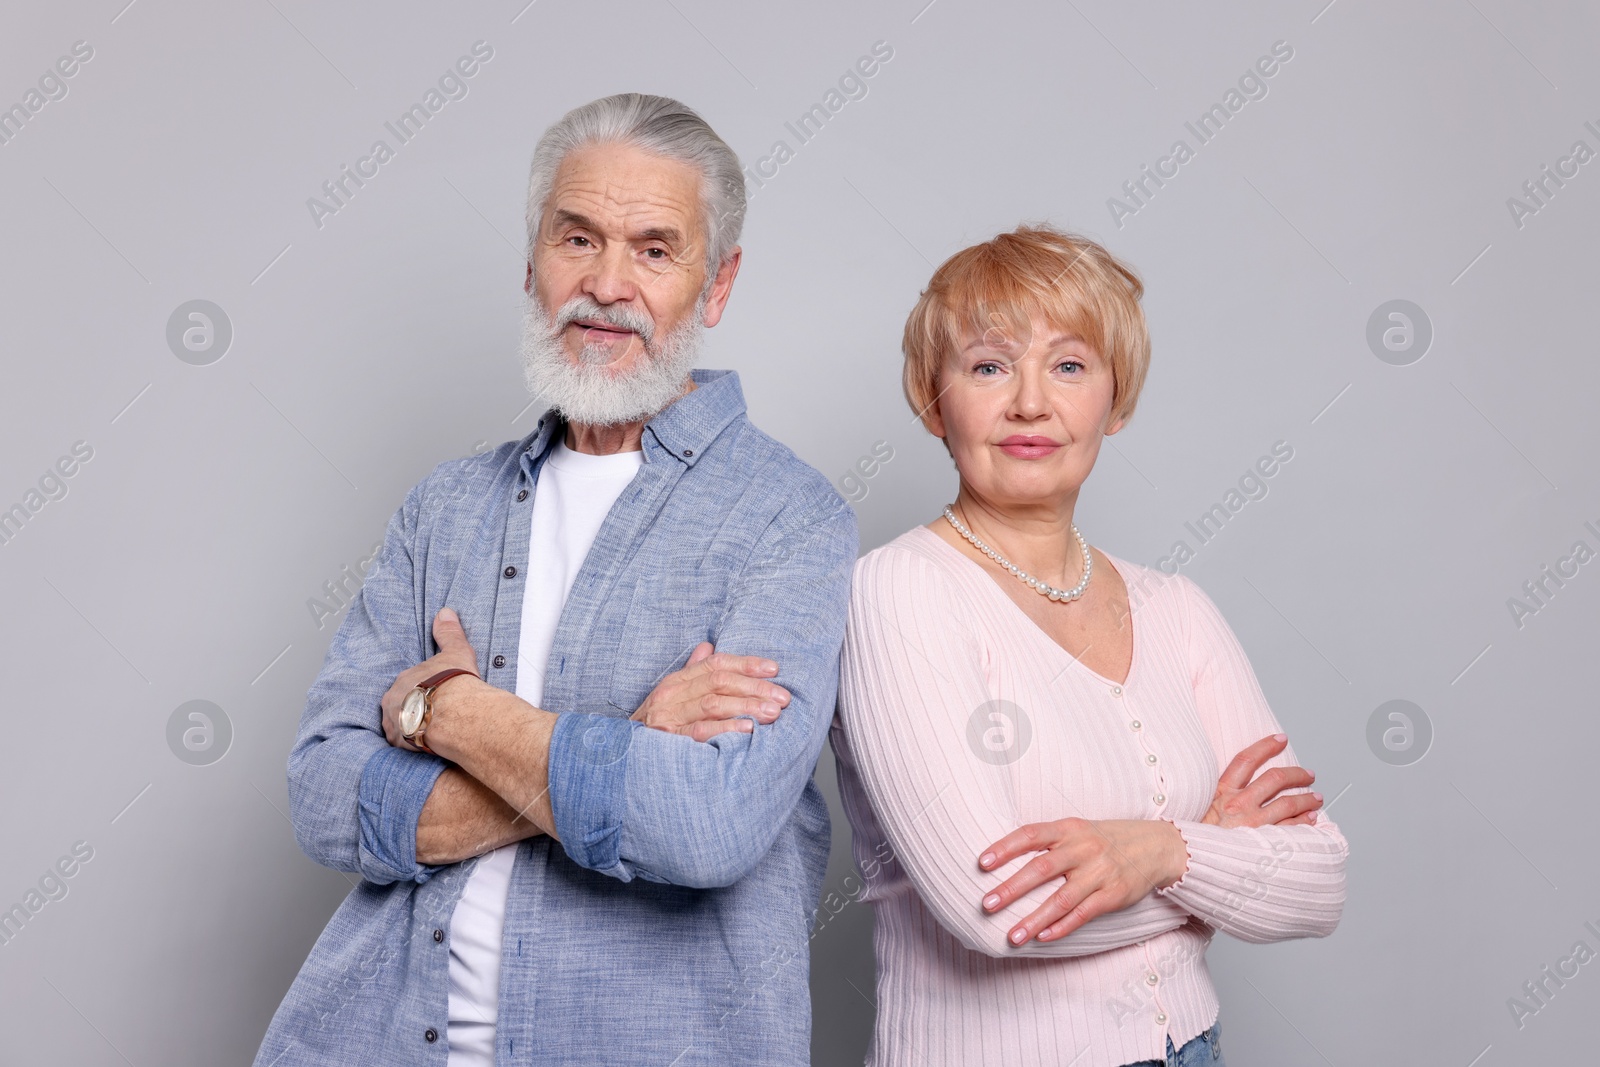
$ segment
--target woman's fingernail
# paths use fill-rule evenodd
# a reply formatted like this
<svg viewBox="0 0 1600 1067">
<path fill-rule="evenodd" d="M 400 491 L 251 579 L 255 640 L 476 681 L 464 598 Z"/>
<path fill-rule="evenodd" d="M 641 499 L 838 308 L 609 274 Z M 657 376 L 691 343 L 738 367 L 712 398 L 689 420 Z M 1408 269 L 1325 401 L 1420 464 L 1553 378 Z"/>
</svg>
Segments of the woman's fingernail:
<svg viewBox="0 0 1600 1067">
<path fill-rule="evenodd" d="M 1283 733 L 1278 733 L 1273 736 L 1276 741 L 1283 742 L 1287 740 L 1287 735 Z"/>
<path fill-rule="evenodd" d="M 993 853 L 985 853 L 980 858 L 979 862 L 981 866 L 986 868 L 992 865 L 995 861 L 995 857 Z"/>
<path fill-rule="evenodd" d="M 1319 792 L 1313 792 L 1311 795 L 1320 803 L 1324 800 L 1323 795 Z"/>
<path fill-rule="evenodd" d="M 1019 945 L 1025 941 L 1027 937 L 1027 931 L 1023 928 L 1019 928 L 1010 933 L 1010 941 L 1014 944 Z"/>
<path fill-rule="evenodd" d="M 988 909 L 992 909 L 998 906 L 1000 902 L 999 894 L 991 894 L 984 898 L 983 903 L 984 907 Z"/>
</svg>

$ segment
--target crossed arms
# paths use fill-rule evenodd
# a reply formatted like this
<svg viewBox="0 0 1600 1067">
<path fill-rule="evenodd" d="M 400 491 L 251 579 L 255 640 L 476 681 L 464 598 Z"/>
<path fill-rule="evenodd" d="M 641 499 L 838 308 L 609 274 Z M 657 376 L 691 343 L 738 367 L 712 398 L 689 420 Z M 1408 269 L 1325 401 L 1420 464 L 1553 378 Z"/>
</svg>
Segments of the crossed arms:
<svg viewBox="0 0 1600 1067">
<path fill-rule="evenodd" d="M 422 606 L 418 519 L 426 482 L 414 487 L 389 524 L 380 563 L 349 610 L 310 694 L 288 767 L 291 816 L 300 845 L 315 861 L 381 883 L 425 881 L 444 864 L 543 832 L 558 840 L 573 862 L 623 880 L 637 877 L 689 886 L 728 885 L 744 876 L 766 855 L 810 777 L 825 738 L 837 682 L 837 662 L 857 541 L 854 514 L 837 498 L 786 511 L 763 533 L 742 572 L 733 579 L 715 635 L 717 651 L 744 659 L 697 662 L 667 678 L 632 720 L 576 709 L 550 713 L 486 683 L 460 675 L 439 688 L 427 737 L 437 756 L 390 744 L 383 713 L 395 690 L 409 689 L 437 661 L 480 669 L 466 634 L 430 649 L 428 628 L 438 637 L 450 628 L 434 605 Z M 784 690 L 782 716 L 758 711 L 753 729 L 693 727 L 700 719 L 726 720 L 766 697 L 770 683 Z M 779 672 L 758 683 L 752 662 L 778 663 Z"/>
</svg>

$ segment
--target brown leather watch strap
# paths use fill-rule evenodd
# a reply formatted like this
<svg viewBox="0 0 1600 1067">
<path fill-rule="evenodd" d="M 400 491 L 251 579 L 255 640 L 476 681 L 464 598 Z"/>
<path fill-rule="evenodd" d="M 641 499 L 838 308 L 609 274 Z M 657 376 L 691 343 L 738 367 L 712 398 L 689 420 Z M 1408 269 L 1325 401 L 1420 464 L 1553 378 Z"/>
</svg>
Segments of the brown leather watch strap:
<svg viewBox="0 0 1600 1067">
<path fill-rule="evenodd" d="M 431 690 L 435 688 L 448 678 L 463 674 L 468 674 L 478 677 L 475 671 L 463 668 L 452 668 L 436 673 L 418 684 L 417 688 Z"/>
<path fill-rule="evenodd" d="M 434 674 L 415 687 L 424 691 L 424 709 L 422 718 L 414 735 L 406 738 L 411 744 L 432 755 L 437 755 L 425 742 L 425 733 L 431 721 L 432 707 L 432 692 L 445 681 L 458 675 L 469 675 L 479 677 L 475 671 L 462 668 L 451 668 Z"/>
</svg>

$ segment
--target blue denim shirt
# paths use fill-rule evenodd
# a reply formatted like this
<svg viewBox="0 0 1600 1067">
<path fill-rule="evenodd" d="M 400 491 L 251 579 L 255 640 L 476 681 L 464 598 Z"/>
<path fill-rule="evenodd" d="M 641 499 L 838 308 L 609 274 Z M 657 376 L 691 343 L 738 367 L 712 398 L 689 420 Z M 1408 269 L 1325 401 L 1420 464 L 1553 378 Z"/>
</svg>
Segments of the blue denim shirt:
<svg viewBox="0 0 1600 1067">
<path fill-rule="evenodd" d="M 823 477 L 749 422 L 736 372 L 695 370 L 697 387 L 645 424 L 642 466 L 608 515 L 564 605 L 550 652 L 542 702 L 559 716 L 549 751 L 549 787 L 560 843 L 542 835 L 518 845 L 505 919 L 496 1057 L 497 1064 L 807 1064 L 809 1057 L 808 937 L 830 849 L 827 807 L 812 777 L 833 714 L 850 576 L 859 545 L 854 514 Z M 387 745 L 378 700 L 401 671 L 435 654 L 430 622 L 446 604 L 458 612 L 487 682 L 513 692 L 536 474 L 562 422 L 548 414 L 529 437 L 475 457 L 444 463 L 411 491 L 389 524 L 378 565 L 347 612 L 311 690 L 287 768 L 291 814 L 299 844 L 318 863 L 363 876 L 328 923 L 272 1020 L 255 1065 L 446 1065 L 449 930 L 454 906 L 476 860 L 432 867 L 415 858 L 417 817 L 445 761 Z M 702 639 L 725 651 L 773 658 L 793 699 L 775 723 L 700 743 L 629 720 L 661 677 L 681 667 Z"/>
</svg>

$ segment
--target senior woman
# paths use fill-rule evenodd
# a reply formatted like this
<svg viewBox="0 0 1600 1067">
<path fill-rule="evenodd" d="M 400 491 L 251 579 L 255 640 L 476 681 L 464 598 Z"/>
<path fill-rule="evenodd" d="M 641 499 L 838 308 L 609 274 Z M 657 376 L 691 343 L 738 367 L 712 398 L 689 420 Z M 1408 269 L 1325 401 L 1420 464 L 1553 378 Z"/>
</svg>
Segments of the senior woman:
<svg viewBox="0 0 1600 1067">
<path fill-rule="evenodd" d="M 875 903 L 878 1013 L 870 1065 L 923 1064 L 1221 1065 L 1219 1006 L 1203 956 L 1215 930 L 1255 943 L 1330 934 L 1342 913 L 1346 843 L 1294 758 L 1240 645 L 1210 599 L 1190 579 L 1142 567 L 1089 547 L 1073 523 L 1075 507 L 1104 435 L 1118 432 L 1134 410 L 1150 354 L 1137 277 L 1098 244 L 1044 227 L 1024 227 L 958 253 L 938 269 L 904 329 L 905 393 L 927 429 L 945 442 L 961 477 L 955 502 L 940 516 L 864 556 L 856 567 L 832 738 L 866 900 Z"/>
</svg>

